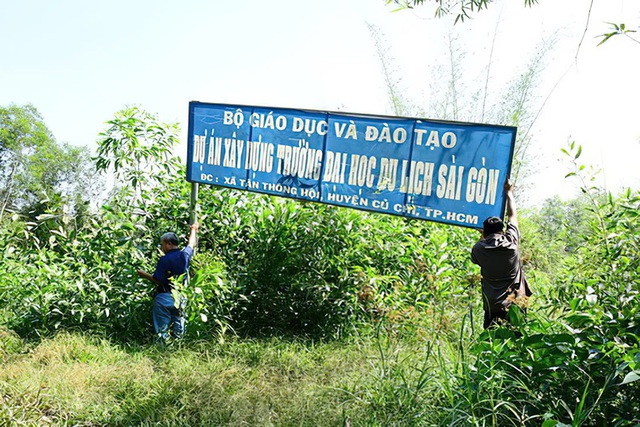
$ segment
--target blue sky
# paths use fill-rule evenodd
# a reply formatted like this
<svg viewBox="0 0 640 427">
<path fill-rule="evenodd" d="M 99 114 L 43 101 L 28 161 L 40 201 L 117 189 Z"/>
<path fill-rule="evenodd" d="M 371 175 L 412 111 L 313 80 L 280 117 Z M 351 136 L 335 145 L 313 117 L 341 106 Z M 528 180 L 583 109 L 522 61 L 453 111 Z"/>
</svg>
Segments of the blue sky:
<svg viewBox="0 0 640 427">
<path fill-rule="evenodd" d="M 640 187 L 640 171 L 635 162 L 640 156 L 640 124 L 638 117 L 640 45 L 617 37 L 597 49 L 595 36 L 608 30 L 604 21 L 640 24 L 640 7 L 638 0 L 596 0 L 589 28 L 576 61 L 577 46 L 585 26 L 589 2 L 584 0 L 542 1 L 532 9 L 525 9 L 520 1 L 498 1 L 470 22 L 452 27 L 449 20 L 433 19 L 429 7 L 394 14 L 383 0 L 332 0 L 305 2 L 290 0 L 248 0 L 241 2 L 201 1 L 128 1 L 92 2 L 76 0 L 48 1 L 44 0 L 0 1 L 0 105 L 32 103 L 41 113 L 57 140 L 94 148 L 97 135 L 116 111 L 128 105 L 138 105 L 168 122 L 180 122 L 183 128 L 182 139 L 185 144 L 188 106 L 190 100 L 324 110 L 341 110 L 356 113 L 392 114 L 378 53 L 368 23 L 378 28 L 400 85 L 413 103 L 428 106 L 439 67 L 446 66 L 444 51 L 448 34 L 454 34 L 465 51 L 466 85 L 473 88 L 474 80 L 482 79 L 496 29 L 490 88 L 496 91 L 521 70 L 543 38 L 556 34 L 558 40 L 535 96 L 540 106 L 551 92 L 532 131 L 539 173 L 534 200 L 571 192 L 571 184 L 562 178 L 568 171 L 560 164 L 560 150 L 570 138 L 585 146 L 585 160 L 605 169 L 606 184 L 613 190 L 625 185 Z"/>
</svg>

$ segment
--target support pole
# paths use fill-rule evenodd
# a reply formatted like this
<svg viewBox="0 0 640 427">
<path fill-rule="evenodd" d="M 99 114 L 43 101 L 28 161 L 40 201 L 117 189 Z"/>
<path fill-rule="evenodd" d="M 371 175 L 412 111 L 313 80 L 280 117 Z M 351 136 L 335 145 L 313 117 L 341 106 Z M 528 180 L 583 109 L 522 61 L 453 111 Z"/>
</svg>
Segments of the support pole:
<svg viewBox="0 0 640 427">
<path fill-rule="evenodd" d="M 190 216 L 189 223 L 190 225 L 195 224 L 198 220 L 198 215 L 197 215 L 199 207 L 198 203 L 198 199 L 199 183 L 192 183 L 191 186 L 190 209 Z M 196 251 L 197 243 L 193 249 Z"/>
<path fill-rule="evenodd" d="M 190 224 L 196 223 L 198 219 L 197 212 L 199 208 L 198 201 L 199 184 L 194 182 L 191 185 L 190 211 Z"/>
</svg>

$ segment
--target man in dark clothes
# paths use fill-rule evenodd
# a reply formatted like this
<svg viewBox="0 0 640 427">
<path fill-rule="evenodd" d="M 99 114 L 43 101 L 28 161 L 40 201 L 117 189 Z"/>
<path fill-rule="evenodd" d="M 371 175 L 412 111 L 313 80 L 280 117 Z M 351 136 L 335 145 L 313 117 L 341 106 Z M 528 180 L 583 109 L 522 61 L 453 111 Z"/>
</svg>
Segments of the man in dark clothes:
<svg viewBox="0 0 640 427">
<path fill-rule="evenodd" d="M 471 254 L 472 262 L 479 265 L 481 269 L 484 316 L 484 329 L 500 322 L 498 319 L 506 320 L 509 307 L 518 298 L 530 296 L 532 293 L 524 276 L 518 248 L 520 237 L 513 191 L 513 186 L 508 179 L 504 186 L 507 198 L 507 217 L 508 223 L 505 232 L 503 220 L 495 216 L 488 218 L 483 222 L 482 239 L 475 244 Z"/>
<path fill-rule="evenodd" d="M 158 338 L 165 341 L 169 338 L 168 330 L 170 325 L 173 324 L 173 334 L 175 338 L 181 338 L 185 331 L 185 320 L 183 316 L 184 301 L 175 301 L 172 294 L 173 286 L 171 282 L 172 278 L 187 274 L 190 261 L 197 243 L 197 236 L 198 224 L 192 224 L 190 228 L 190 233 L 187 246 L 182 250 L 178 249 L 179 242 L 175 233 L 169 232 L 162 235 L 160 247 L 164 255 L 158 261 L 155 272 L 151 275 L 142 270 L 137 271 L 139 276 L 149 280 L 156 285 L 153 312 L 152 310 L 154 330 Z"/>
</svg>

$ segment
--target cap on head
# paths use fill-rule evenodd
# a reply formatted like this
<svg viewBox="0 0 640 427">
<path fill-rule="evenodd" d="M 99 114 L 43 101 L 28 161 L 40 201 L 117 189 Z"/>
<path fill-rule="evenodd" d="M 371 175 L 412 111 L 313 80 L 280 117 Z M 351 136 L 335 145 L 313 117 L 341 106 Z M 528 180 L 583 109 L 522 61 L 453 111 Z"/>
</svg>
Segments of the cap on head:
<svg viewBox="0 0 640 427">
<path fill-rule="evenodd" d="M 173 232 L 167 232 L 161 236 L 161 242 L 166 242 L 172 245 L 177 246 L 179 243 L 177 235 Z"/>
<path fill-rule="evenodd" d="M 486 219 L 483 223 L 483 235 L 488 236 L 495 233 L 503 231 L 504 225 L 503 221 L 499 218 L 494 216 Z"/>
</svg>

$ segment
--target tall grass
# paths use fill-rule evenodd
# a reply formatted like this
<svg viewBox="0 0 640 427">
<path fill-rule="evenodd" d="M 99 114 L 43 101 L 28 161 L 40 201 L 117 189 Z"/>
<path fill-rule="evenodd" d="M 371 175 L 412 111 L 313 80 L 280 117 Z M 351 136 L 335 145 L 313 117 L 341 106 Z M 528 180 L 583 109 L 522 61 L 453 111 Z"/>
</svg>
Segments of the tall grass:
<svg viewBox="0 0 640 427">
<path fill-rule="evenodd" d="M 279 339 L 227 339 L 223 343 L 195 342 L 171 348 L 147 347 L 125 347 L 84 335 L 63 333 L 35 344 L 10 347 L 3 343 L 0 383 L 1 406 L 0 423 L 35 425 L 207 425 L 350 426 L 431 425 L 438 424 L 446 402 L 445 390 L 451 380 L 444 368 L 454 348 L 435 341 L 399 339 L 393 331 L 381 328 L 369 335 L 347 340 L 321 343 Z"/>
</svg>

